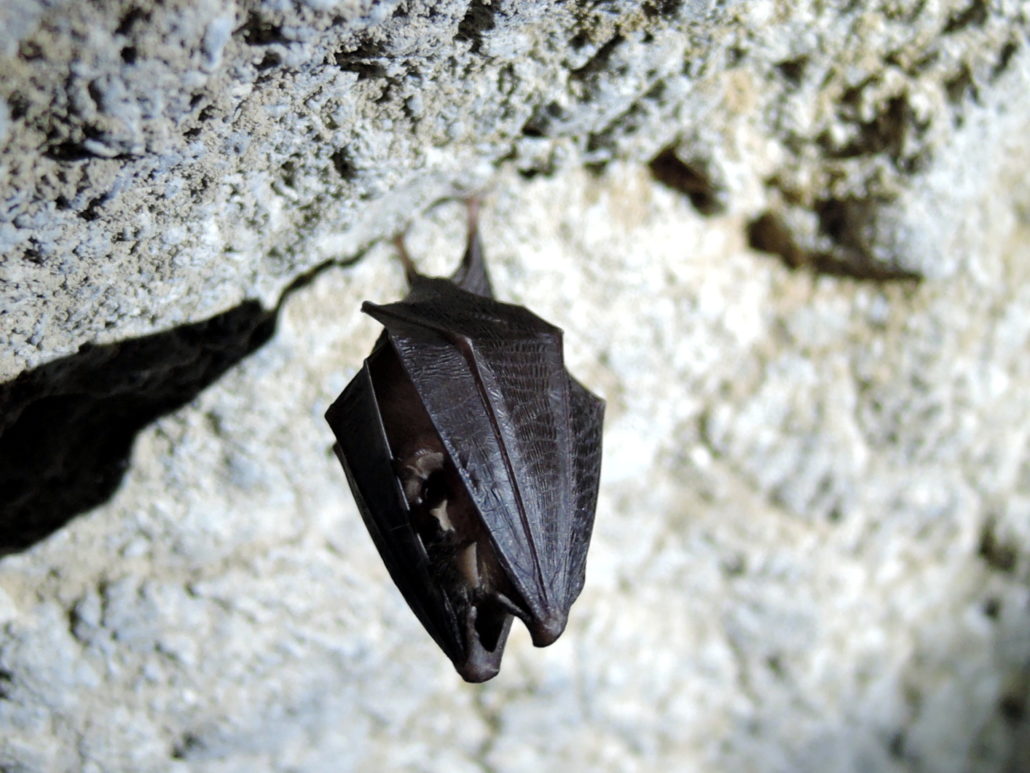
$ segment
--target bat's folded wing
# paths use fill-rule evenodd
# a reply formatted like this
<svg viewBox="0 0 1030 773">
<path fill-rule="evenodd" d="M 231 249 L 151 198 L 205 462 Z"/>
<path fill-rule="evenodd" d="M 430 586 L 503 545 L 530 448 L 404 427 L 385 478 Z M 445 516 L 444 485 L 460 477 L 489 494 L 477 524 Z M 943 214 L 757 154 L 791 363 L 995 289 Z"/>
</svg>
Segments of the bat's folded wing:
<svg viewBox="0 0 1030 773">
<path fill-rule="evenodd" d="M 571 539 L 569 578 L 566 588 L 566 603 L 569 607 L 580 594 L 585 580 L 585 563 L 593 526 L 599 485 L 602 453 L 602 432 L 605 403 L 570 376 L 569 383 L 575 488 L 573 525 Z"/>
<path fill-rule="evenodd" d="M 537 645 L 551 643 L 564 628 L 570 606 L 582 587 L 585 554 L 592 526 L 599 464 L 600 422 L 603 404 L 570 378 L 564 366 L 561 331 L 525 309 L 465 293 L 452 286 L 425 284 L 415 299 L 384 306 L 366 305 L 364 309 L 384 324 L 395 349 L 474 502 L 509 578 L 522 597 L 516 601 Z"/>
<path fill-rule="evenodd" d="M 364 522 L 394 582 L 411 608 L 430 634 L 452 661 L 461 662 L 466 659 L 464 640 L 452 605 L 433 576 L 427 553 L 412 524 L 400 485 L 393 471 L 391 454 L 376 399 L 367 362 L 325 414 L 338 442 L 334 449 L 341 460 Z"/>
</svg>

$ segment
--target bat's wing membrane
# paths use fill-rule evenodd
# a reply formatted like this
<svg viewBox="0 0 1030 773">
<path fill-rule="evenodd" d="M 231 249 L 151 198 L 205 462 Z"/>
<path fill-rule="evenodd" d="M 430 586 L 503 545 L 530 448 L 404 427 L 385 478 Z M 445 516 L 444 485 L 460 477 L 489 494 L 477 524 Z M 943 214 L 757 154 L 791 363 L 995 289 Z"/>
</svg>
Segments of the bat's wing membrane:
<svg viewBox="0 0 1030 773">
<path fill-rule="evenodd" d="M 550 643 L 563 631 L 569 608 L 582 586 L 585 552 L 592 524 L 599 459 L 584 450 L 599 437 L 602 404 L 569 377 L 563 363 L 561 331 L 525 309 L 464 292 L 447 281 L 427 279 L 416 284 L 406 301 L 382 306 L 366 304 L 364 309 L 383 323 L 398 354 L 488 530 L 507 575 L 522 597 L 526 621 L 537 644 Z"/>
<path fill-rule="evenodd" d="M 574 521 L 571 539 L 569 582 L 566 589 L 566 605 L 570 606 L 580 594 L 585 580 L 585 562 L 593 527 L 600 476 L 602 452 L 602 431 L 605 403 L 570 376 L 569 383 L 574 461 L 575 494 L 574 501 Z"/>
<path fill-rule="evenodd" d="M 335 449 L 343 465 L 364 522 L 394 582 L 413 611 L 437 643 L 454 662 L 465 661 L 465 646 L 457 616 L 449 600 L 434 579 L 427 554 L 412 524 L 400 485 L 389 462 L 392 458 L 373 387 L 368 361 L 326 413 L 326 418 L 338 440 Z"/>
</svg>

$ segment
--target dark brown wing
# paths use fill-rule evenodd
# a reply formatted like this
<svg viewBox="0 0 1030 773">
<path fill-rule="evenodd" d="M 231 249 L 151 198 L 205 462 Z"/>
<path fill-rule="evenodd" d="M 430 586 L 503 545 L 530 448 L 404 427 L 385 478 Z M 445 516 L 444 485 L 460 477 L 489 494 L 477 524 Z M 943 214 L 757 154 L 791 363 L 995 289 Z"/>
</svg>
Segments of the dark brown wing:
<svg viewBox="0 0 1030 773">
<path fill-rule="evenodd" d="M 380 306 L 365 304 L 363 309 L 384 324 L 391 340 L 426 409 L 465 482 L 510 579 L 521 595 L 525 619 L 538 646 L 552 642 L 564 628 L 569 605 L 582 586 L 583 554 L 589 535 L 596 484 L 588 495 L 578 494 L 580 476 L 588 485 L 596 476 L 596 464 L 588 452 L 580 453 L 578 442 L 594 442 L 600 432 L 598 410 L 572 386 L 563 362 L 561 331 L 523 308 L 468 293 L 445 280 L 422 279 L 403 302 Z"/>
<path fill-rule="evenodd" d="M 571 415 L 573 441 L 575 490 L 574 495 L 574 512 L 570 554 L 569 581 L 566 587 L 565 605 L 570 606 L 577 599 L 584 585 L 586 557 L 593 528 L 600 477 L 602 453 L 602 434 L 605 403 L 570 376 L 569 385 L 572 410 Z"/>
<path fill-rule="evenodd" d="M 501 623 L 501 635 L 489 653 L 468 639 L 466 620 L 441 586 L 424 547 L 411 521 L 409 510 L 393 467 L 393 461 L 372 383 L 369 362 L 384 352 L 385 341 L 381 341 L 360 371 L 326 413 L 326 418 L 338 440 L 335 449 L 342 463 L 363 520 L 394 582 L 417 617 L 465 678 L 476 681 L 491 677 L 498 670 L 511 619 Z"/>
</svg>

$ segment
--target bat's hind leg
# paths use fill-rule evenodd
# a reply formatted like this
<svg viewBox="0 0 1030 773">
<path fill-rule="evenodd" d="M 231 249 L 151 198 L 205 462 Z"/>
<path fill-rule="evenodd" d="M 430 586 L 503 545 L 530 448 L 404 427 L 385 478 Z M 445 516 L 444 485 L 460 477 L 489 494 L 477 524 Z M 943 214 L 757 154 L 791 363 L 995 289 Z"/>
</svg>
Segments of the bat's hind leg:
<svg viewBox="0 0 1030 773">
<path fill-rule="evenodd" d="M 420 275 L 407 249 L 405 241 L 405 233 L 401 232 L 394 236 L 393 241 L 394 245 L 398 252 L 398 254 L 404 268 L 407 280 L 410 284 Z"/>
</svg>

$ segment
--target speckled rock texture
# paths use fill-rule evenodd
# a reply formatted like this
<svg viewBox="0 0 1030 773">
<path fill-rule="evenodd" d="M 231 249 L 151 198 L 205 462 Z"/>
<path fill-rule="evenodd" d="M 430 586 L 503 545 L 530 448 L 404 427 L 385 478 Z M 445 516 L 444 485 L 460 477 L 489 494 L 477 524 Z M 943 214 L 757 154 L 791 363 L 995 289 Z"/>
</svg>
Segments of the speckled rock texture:
<svg viewBox="0 0 1030 773">
<path fill-rule="evenodd" d="M 0 771 L 480 770 L 1021 772 L 1030 769 L 1030 13 L 1025 2 L 627 2 L 403 1 L 45 3 L 11 0 L 0 8 L 0 607 Z M 427 272 L 448 273 L 462 252 L 464 208 L 450 198 L 482 190 L 484 238 L 497 294 L 565 327 L 569 369 L 608 400 L 601 495 L 586 587 L 559 642 L 539 651 L 516 624 L 499 678 L 479 687 L 462 683 L 394 590 L 353 505 L 321 415 L 368 354 L 379 327 L 358 312 L 362 300 L 390 301 L 404 293 L 403 273 L 386 238 L 410 223 L 409 246 Z"/>
</svg>

